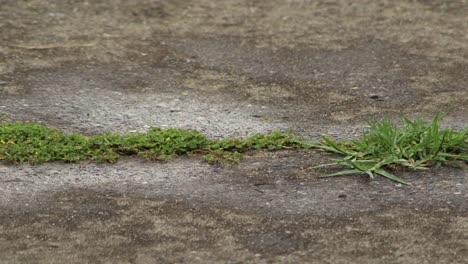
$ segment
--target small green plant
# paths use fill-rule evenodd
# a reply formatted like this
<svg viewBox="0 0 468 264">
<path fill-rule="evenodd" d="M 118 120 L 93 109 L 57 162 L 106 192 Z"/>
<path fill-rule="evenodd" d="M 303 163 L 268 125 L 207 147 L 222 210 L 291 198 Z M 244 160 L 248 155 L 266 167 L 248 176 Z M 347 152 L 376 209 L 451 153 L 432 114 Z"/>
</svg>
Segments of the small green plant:
<svg viewBox="0 0 468 264">
<path fill-rule="evenodd" d="M 267 135 L 258 134 L 245 139 L 234 139 L 212 140 L 207 138 L 201 133 L 195 130 L 151 128 L 147 133 L 139 133 L 123 135 L 106 133 L 89 137 L 76 134 L 65 134 L 59 131 L 36 124 L 20 123 L 0 123 L 0 159 L 17 162 L 23 162 L 38 163 L 50 161 L 60 161 L 73 162 L 83 160 L 94 160 L 98 162 L 116 162 L 121 155 L 132 156 L 140 156 L 150 160 L 167 160 L 180 155 L 189 155 L 204 154 L 203 159 L 211 163 L 226 163 L 239 162 L 244 152 L 257 149 L 275 149 L 298 148 L 304 147 L 300 140 L 293 137 L 288 133 L 274 132 Z"/>
<path fill-rule="evenodd" d="M 217 149 L 215 150 L 210 150 L 209 153 L 203 156 L 203 160 L 211 164 L 216 164 L 235 163 L 239 163 L 241 159 L 243 156 L 243 154 L 236 151 L 232 152 Z"/>
<path fill-rule="evenodd" d="M 322 143 L 307 142 L 292 136 L 290 132 L 274 132 L 270 134 L 258 134 L 245 139 L 230 138 L 218 140 L 209 139 L 196 130 L 151 128 L 147 133 L 137 133 L 124 135 L 107 133 L 88 137 L 77 134 L 65 134 L 59 131 L 36 124 L 20 123 L 0 123 L 0 160 L 36 163 L 51 161 L 75 162 L 82 160 L 93 160 L 99 162 L 116 162 L 121 155 L 138 156 L 151 160 L 167 160 L 180 155 L 203 155 L 203 159 L 211 164 L 220 163 L 238 163 L 246 151 L 266 149 L 271 150 L 290 149 L 319 148 L 345 156 L 332 163 L 320 166 L 343 165 L 351 168 L 324 176 L 325 177 L 365 173 L 373 179 L 376 174 L 404 184 L 409 183 L 389 172 L 390 166 L 402 166 L 417 169 L 426 169 L 431 166 L 440 166 L 451 160 L 468 161 L 468 130 L 458 131 L 440 129 L 441 116 L 437 114 L 429 126 L 421 117 L 413 121 L 401 116 L 401 124 L 399 128 L 388 119 L 380 121 L 374 119 L 369 122 L 369 130 L 358 140 L 343 140 L 335 141 L 325 136 Z"/>
<path fill-rule="evenodd" d="M 203 159 L 211 164 L 230 163 L 238 163 L 243 156 L 243 153 L 250 150 L 257 150 L 266 149 L 270 150 L 291 149 L 308 148 L 309 146 L 298 138 L 291 136 L 290 130 L 285 133 L 276 131 L 270 134 L 257 134 L 251 137 L 244 139 L 235 139 L 231 138 L 211 141 L 207 150 L 207 154 L 203 156 Z"/>
<path fill-rule="evenodd" d="M 377 174 L 403 184 L 409 183 L 389 172 L 387 168 L 393 165 L 398 165 L 418 169 L 426 169 L 431 166 L 440 166 L 451 160 L 468 160 L 468 129 L 457 131 L 440 128 L 441 115 L 437 114 L 430 125 L 421 118 L 412 121 L 401 115 L 402 126 L 398 127 L 387 118 L 381 121 L 375 120 L 369 121 L 369 129 L 367 133 L 363 134 L 360 140 L 342 141 L 336 141 L 323 136 L 323 143 L 316 146 L 320 148 L 345 156 L 332 164 L 322 165 L 326 166 L 335 164 L 348 166 L 350 169 L 327 175 L 325 177 L 366 173 L 372 178 Z"/>
</svg>

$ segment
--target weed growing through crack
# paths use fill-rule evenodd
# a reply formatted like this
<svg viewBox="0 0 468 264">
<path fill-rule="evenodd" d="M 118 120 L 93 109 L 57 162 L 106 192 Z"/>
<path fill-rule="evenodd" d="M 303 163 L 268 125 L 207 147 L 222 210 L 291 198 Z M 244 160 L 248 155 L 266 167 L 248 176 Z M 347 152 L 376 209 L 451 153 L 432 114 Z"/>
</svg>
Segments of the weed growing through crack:
<svg viewBox="0 0 468 264">
<path fill-rule="evenodd" d="M 73 162 L 83 160 L 93 160 L 99 162 L 116 162 L 121 155 L 132 156 L 137 155 L 150 160 L 167 160 L 180 155 L 191 155 L 202 154 L 204 159 L 211 163 L 239 162 L 244 151 L 259 149 L 274 149 L 301 148 L 305 147 L 299 139 L 293 137 L 288 133 L 274 132 L 267 135 L 259 134 L 246 139 L 231 139 L 215 140 L 209 139 L 199 132 L 194 130 L 152 128 L 146 134 L 139 133 L 123 135 L 109 133 L 87 137 L 76 134 L 65 134 L 59 131 L 36 124 L 20 123 L 0 123 L 0 159 L 17 162 L 23 162 L 38 163 L 50 161 L 60 161 Z"/>
<path fill-rule="evenodd" d="M 207 149 L 208 153 L 204 156 L 204 160 L 212 164 L 215 163 L 235 163 L 239 162 L 243 155 L 241 153 L 250 150 L 254 150 L 267 149 L 272 150 L 289 149 L 308 148 L 309 146 L 298 138 L 292 137 L 290 131 L 286 132 L 287 133 L 275 132 L 266 135 L 258 134 L 246 139 L 235 139 L 231 138 L 212 141 Z"/>
<path fill-rule="evenodd" d="M 437 114 L 431 124 L 427 124 L 421 117 L 413 121 L 401 115 L 401 120 L 402 126 L 398 127 L 387 118 L 381 121 L 375 120 L 369 121 L 369 131 L 363 135 L 360 140 L 342 141 L 334 141 L 328 137 L 323 137 L 323 143 L 317 145 L 317 147 L 346 156 L 337 160 L 335 164 L 348 166 L 350 169 L 327 175 L 323 177 L 347 175 L 362 173 L 366 173 L 372 178 L 377 174 L 398 182 L 405 184 L 409 183 L 389 172 L 386 168 L 393 165 L 397 165 L 417 169 L 426 169 L 431 166 L 440 166 L 451 160 L 468 161 L 468 128 L 462 131 L 444 130 L 440 128 L 441 116 Z"/>
<path fill-rule="evenodd" d="M 203 155 L 203 159 L 210 163 L 238 163 L 246 151 L 266 149 L 273 150 L 285 149 L 318 148 L 345 156 L 332 163 L 318 166 L 343 165 L 351 168 L 324 177 L 365 173 L 373 179 L 376 174 L 404 184 L 409 183 L 389 172 L 388 168 L 392 166 L 402 166 L 417 169 L 426 169 L 432 166 L 439 166 L 451 160 L 468 161 L 468 128 L 462 131 L 444 130 L 440 128 L 441 115 L 436 115 L 431 124 L 427 124 L 421 117 L 413 121 L 401 116 L 402 125 L 398 127 L 387 118 L 381 121 L 373 120 L 369 122 L 370 129 L 358 140 L 341 140 L 337 141 L 324 137 L 321 143 L 311 143 L 292 136 L 290 132 L 275 132 L 266 135 L 260 134 L 244 139 L 235 139 L 231 138 L 218 140 L 209 139 L 196 130 L 151 128 L 147 133 L 137 133 L 124 135 L 107 133 L 88 137 L 76 134 L 65 134 L 59 131 L 36 124 L 20 123 L 0 123 L 0 160 L 36 163 L 51 161 L 75 162 L 82 160 L 93 160 L 99 162 L 116 162 L 120 156 L 140 156 L 150 160 L 167 160 L 180 155 Z"/>
</svg>

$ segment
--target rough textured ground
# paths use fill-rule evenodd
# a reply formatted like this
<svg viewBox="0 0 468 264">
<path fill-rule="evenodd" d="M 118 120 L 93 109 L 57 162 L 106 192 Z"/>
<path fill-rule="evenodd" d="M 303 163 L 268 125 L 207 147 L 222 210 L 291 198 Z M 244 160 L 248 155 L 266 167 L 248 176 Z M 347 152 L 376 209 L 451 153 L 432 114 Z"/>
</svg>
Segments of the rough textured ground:
<svg viewBox="0 0 468 264">
<path fill-rule="evenodd" d="M 82 1 L 78 0 L 0 0 L 0 114 L 5 121 L 25 121 L 38 122 L 70 132 L 92 133 L 111 131 L 124 133 L 131 130 L 144 130 L 151 126 L 195 128 L 212 137 L 241 136 L 290 128 L 302 136 L 314 137 L 324 133 L 339 137 L 355 137 L 369 117 L 400 113 L 429 116 L 440 110 L 446 113 L 445 126 L 461 128 L 468 124 L 468 18 L 468 4 L 465 0 L 449 1 L 229 0 L 225 1 L 195 0 Z M 321 180 L 317 176 L 329 172 L 312 168 L 332 157 L 317 151 L 251 153 L 240 165 L 215 167 L 193 159 L 183 158 L 167 163 L 154 163 L 128 158 L 112 165 L 51 163 L 39 165 L 0 164 L 0 263 L 287 263 L 468 263 L 468 236 L 467 169 L 452 167 L 424 172 L 402 171 L 395 172 L 414 183 L 410 188 L 380 179 L 370 181 L 362 176 Z"/>
</svg>

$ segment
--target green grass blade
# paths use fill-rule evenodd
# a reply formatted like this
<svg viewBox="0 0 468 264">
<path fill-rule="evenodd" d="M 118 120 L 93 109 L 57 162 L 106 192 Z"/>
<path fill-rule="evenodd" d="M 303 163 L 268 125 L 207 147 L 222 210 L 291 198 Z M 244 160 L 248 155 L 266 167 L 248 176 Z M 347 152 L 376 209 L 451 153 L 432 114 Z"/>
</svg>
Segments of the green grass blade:
<svg viewBox="0 0 468 264">
<path fill-rule="evenodd" d="M 463 160 L 468 161 L 468 154 L 455 154 L 445 153 L 441 153 L 438 155 L 445 157 L 451 158 L 455 160 Z"/>
<path fill-rule="evenodd" d="M 330 174 L 320 176 L 321 178 L 326 177 L 345 176 L 344 175 L 358 174 L 362 173 L 362 171 L 355 169 L 351 169 L 353 170 L 346 170 Z"/>
<path fill-rule="evenodd" d="M 337 144 L 330 139 L 324 136 L 322 136 L 322 138 L 328 146 L 326 145 L 324 145 L 326 150 L 327 149 L 337 153 L 346 155 L 351 156 L 355 156 L 356 154 L 356 152 L 339 147 Z"/>
<path fill-rule="evenodd" d="M 375 172 L 376 173 L 381 175 L 392 180 L 406 185 L 410 185 L 410 183 L 388 172 L 382 169 L 376 169 Z"/>
<path fill-rule="evenodd" d="M 328 164 L 323 164 L 312 167 L 314 169 L 333 166 L 339 165 L 336 163 L 330 163 Z"/>
</svg>

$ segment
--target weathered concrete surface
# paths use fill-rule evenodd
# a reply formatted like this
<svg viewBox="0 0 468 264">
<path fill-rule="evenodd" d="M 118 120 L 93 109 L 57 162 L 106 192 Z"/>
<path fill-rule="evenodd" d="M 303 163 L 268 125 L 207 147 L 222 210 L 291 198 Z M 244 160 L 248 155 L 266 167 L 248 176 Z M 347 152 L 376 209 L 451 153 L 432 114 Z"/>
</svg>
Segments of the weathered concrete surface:
<svg viewBox="0 0 468 264">
<path fill-rule="evenodd" d="M 464 1 L 337 1 L 276 0 L 262 1 L 232 0 L 227 1 L 193 0 L 86 1 L 0 0 L 0 113 L 6 121 L 36 121 L 70 132 L 92 133 L 111 131 L 145 130 L 150 126 L 195 128 L 212 137 L 240 136 L 291 128 L 299 135 L 313 137 L 323 133 L 339 137 L 355 137 L 369 117 L 400 113 L 431 117 L 437 110 L 447 113 L 445 126 L 461 128 L 468 124 L 468 34 L 468 3 Z M 193 159 L 183 158 L 167 163 L 152 163 L 128 158 L 111 165 L 51 163 L 31 166 L 0 163 L 0 263 L 208 263 L 276 262 L 345 263 L 468 263 L 467 171 L 462 168 L 447 168 L 426 172 L 398 171 L 414 185 L 403 187 L 382 179 L 371 181 L 364 177 L 318 179 L 327 171 L 312 168 L 329 160 L 328 154 L 312 151 L 251 153 L 240 165 L 214 167 Z"/>
</svg>

